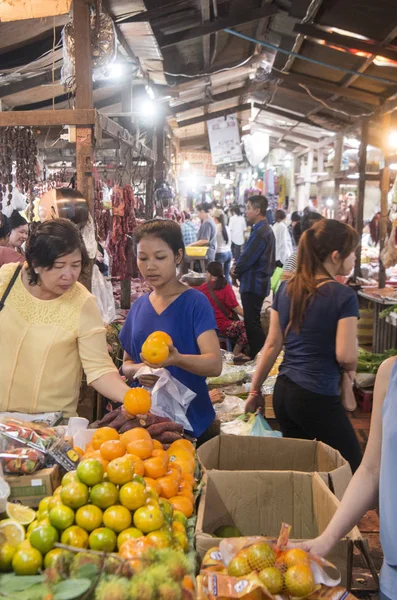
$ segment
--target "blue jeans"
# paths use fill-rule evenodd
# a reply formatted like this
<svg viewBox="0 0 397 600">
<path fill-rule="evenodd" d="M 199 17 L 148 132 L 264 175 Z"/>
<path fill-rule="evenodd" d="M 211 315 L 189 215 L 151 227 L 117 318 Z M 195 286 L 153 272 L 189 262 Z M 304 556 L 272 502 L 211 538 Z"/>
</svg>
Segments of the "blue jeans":
<svg viewBox="0 0 397 600">
<path fill-rule="evenodd" d="M 232 254 L 230 250 L 229 252 L 216 253 L 215 260 L 219 262 L 223 265 L 224 273 L 225 277 L 231 285 L 230 270 L 232 258 Z"/>
</svg>

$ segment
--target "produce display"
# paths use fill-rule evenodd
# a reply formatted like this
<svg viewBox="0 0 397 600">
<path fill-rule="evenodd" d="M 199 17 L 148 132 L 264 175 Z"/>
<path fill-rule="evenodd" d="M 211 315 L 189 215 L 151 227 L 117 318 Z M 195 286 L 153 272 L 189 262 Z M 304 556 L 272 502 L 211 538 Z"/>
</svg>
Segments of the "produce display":
<svg viewBox="0 0 397 600">
<path fill-rule="evenodd" d="M 278 542 L 259 537 L 255 538 L 237 537 L 223 540 L 219 547 L 210 548 L 203 560 L 199 577 L 197 594 L 199 600 L 215 600 L 215 598 L 239 598 L 260 600 L 280 598 L 287 599 L 302 599 L 310 597 L 315 598 L 313 594 L 321 589 L 321 583 L 332 587 L 340 582 L 340 578 L 333 580 L 324 572 L 323 566 L 332 567 L 327 561 L 309 554 L 301 548 L 287 548 L 289 527 L 284 524 Z"/>
<path fill-rule="evenodd" d="M 364 349 L 359 348 L 358 352 L 358 356 L 357 373 L 367 373 L 376 374 L 380 366 L 385 360 L 389 358 L 397 355 L 397 349 L 393 349 L 389 350 L 382 354 L 375 354 L 362 350 Z"/>
</svg>

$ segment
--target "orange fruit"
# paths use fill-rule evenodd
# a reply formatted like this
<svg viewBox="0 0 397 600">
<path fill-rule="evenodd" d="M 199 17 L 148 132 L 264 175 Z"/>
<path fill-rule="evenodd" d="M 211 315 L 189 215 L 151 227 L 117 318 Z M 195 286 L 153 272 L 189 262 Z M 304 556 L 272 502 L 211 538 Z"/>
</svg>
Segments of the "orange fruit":
<svg viewBox="0 0 397 600">
<path fill-rule="evenodd" d="M 103 427 L 94 431 L 92 439 L 92 445 L 94 450 L 99 450 L 101 445 L 105 442 L 111 440 L 119 440 L 119 435 L 116 430 L 110 427 Z M 86 451 L 87 453 L 87 446 Z"/>
<path fill-rule="evenodd" d="M 168 358 L 169 354 L 169 345 L 163 340 L 156 338 L 148 339 L 144 342 L 141 351 L 143 359 L 148 363 L 156 365 L 164 362 Z"/>
<path fill-rule="evenodd" d="M 309 564 L 297 564 L 287 569 L 284 579 L 285 588 L 290 596 L 299 597 L 304 597 L 314 592 L 315 584 L 312 572 Z"/>
<path fill-rule="evenodd" d="M 195 471 L 195 465 L 192 465 L 192 463 L 190 460 L 186 460 L 178 459 L 179 460 L 175 461 L 181 467 L 183 475 L 184 473 L 189 474 L 193 476 L 193 475 Z M 171 457 L 170 462 L 172 462 L 172 458 Z"/>
<path fill-rule="evenodd" d="M 145 469 L 144 462 L 139 457 L 132 454 L 126 454 L 124 458 L 132 463 L 134 472 L 134 475 L 143 476 L 145 473 Z"/>
<path fill-rule="evenodd" d="M 153 440 L 153 449 L 155 450 L 159 450 L 157 449 L 163 450 L 163 446 L 160 441 L 156 440 Z"/>
<path fill-rule="evenodd" d="M 190 575 L 185 575 L 182 581 L 182 587 L 183 589 L 194 593 L 192 594 L 194 595 L 196 590 L 194 581 Z"/>
<path fill-rule="evenodd" d="M 101 454 L 100 450 L 97 450 L 89 454 L 91 455 L 87 458 L 94 459 L 102 464 L 104 472 L 106 472 L 109 461 L 103 458 L 102 454 Z M 82 457 L 85 459 L 86 457 L 87 456 Z"/>
<path fill-rule="evenodd" d="M 130 414 L 135 416 L 141 414 L 145 414 L 150 411 L 151 405 L 151 394 L 146 390 L 142 388 L 130 388 L 126 393 L 124 397 L 124 407 L 126 411 Z"/>
<path fill-rule="evenodd" d="M 177 478 L 179 482 L 182 480 L 182 469 L 179 464 L 175 462 L 170 462 L 172 463 L 168 463 L 168 469 L 167 475 L 171 474 L 176 478 Z"/>
<path fill-rule="evenodd" d="M 309 565 L 309 557 L 307 553 L 303 550 L 299 548 L 291 548 L 293 549 L 286 550 L 284 554 L 284 559 L 285 563 L 288 568 L 294 566 L 298 564 L 304 564 Z"/>
<path fill-rule="evenodd" d="M 161 497 L 165 498 L 167 499 L 177 495 L 179 490 L 179 485 L 177 479 L 171 475 L 166 475 L 157 479 L 157 480 L 160 485 L 161 489 Z"/>
<path fill-rule="evenodd" d="M 79 480 L 86 485 L 90 487 L 95 485 L 99 483 L 103 480 L 104 470 L 103 466 L 100 462 L 93 458 L 81 460 L 77 468 L 77 475 Z"/>
<path fill-rule="evenodd" d="M 193 444 L 189 441 L 185 439 L 175 440 L 171 445 L 170 444 L 169 451 L 173 452 L 175 450 L 184 450 L 188 452 L 192 455 L 194 456 L 195 454 L 195 448 Z"/>
<path fill-rule="evenodd" d="M 132 518 L 130 510 L 124 506 L 115 505 L 117 506 L 112 506 L 105 510 L 103 514 L 103 520 L 104 526 L 116 532 L 117 534 L 130 527 L 132 522 Z"/>
<path fill-rule="evenodd" d="M 165 459 L 161 456 L 152 456 L 152 457 L 144 461 L 144 466 L 145 470 L 144 475 L 151 478 L 156 479 L 165 475 L 167 471 L 167 464 L 165 464 Z"/>
<path fill-rule="evenodd" d="M 157 506 L 150 504 L 152 505 L 147 505 L 140 508 L 135 511 L 133 516 L 134 526 L 145 534 L 155 531 L 159 529 L 163 526 L 164 522 L 164 517 L 162 511 L 157 503 Z"/>
<path fill-rule="evenodd" d="M 120 435 L 120 439 L 127 447 L 129 443 L 138 440 L 152 440 L 151 436 L 145 428 L 141 427 L 136 427 Z"/>
<path fill-rule="evenodd" d="M 107 471 L 108 480 L 116 485 L 123 485 L 128 482 L 132 480 L 134 473 L 134 465 L 132 461 L 126 456 L 115 459 L 109 463 Z"/>
<path fill-rule="evenodd" d="M 147 498 L 147 493 L 145 485 L 136 481 L 132 481 L 124 485 L 120 488 L 119 495 L 120 504 L 126 508 L 130 511 L 133 511 L 145 505 Z"/>
<path fill-rule="evenodd" d="M 92 442 L 89 442 L 85 447 L 84 453 L 94 452 L 94 448 Z"/>
<path fill-rule="evenodd" d="M 282 593 L 284 585 L 283 576 L 280 570 L 273 566 L 274 567 L 267 567 L 260 571 L 259 576 L 261 581 L 272 595 L 277 595 Z"/>
<path fill-rule="evenodd" d="M 75 517 L 76 521 L 76 525 L 88 532 L 90 532 L 97 528 L 101 527 L 103 518 L 102 512 L 100 508 L 94 505 L 85 505 L 77 510 Z"/>
<path fill-rule="evenodd" d="M 172 535 L 170 531 L 162 530 L 157 530 L 149 533 L 147 536 L 154 544 L 157 549 L 162 549 L 171 547 L 173 540 Z"/>
<path fill-rule="evenodd" d="M 135 455 L 142 459 L 147 459 L 152 455 L 153 449 L 153 443 L 151 440 L 142 439 L 138 440 L 132 441 L 128 444 L 127 449 L 128 453 Z"/>
<path fill-rule="evenodd" d="M 196 481 L 194 477 L 191 473 L 185 473 L 182 473 L 182 477 L 181 481 L 184 482 L 189 485 L 191 489 L 195 489 L 194 488 L 196 484 Z"/>
<path fill-rule="evenodd" d="M 75 446 L 77 447 L 73 447 L 73 449 L 81 458 L 84 455 L 85 451 L 79 447 Z"/>
<path fill-rule="evenodd" d="M 160 495 L 161 491 L 161 487 L 157 480 L 149 477 L 144 477 L 145 483 L 146 483 L 146 487 L 153 490 L 159 495 Z"/>
<path fill-rule="evenodd" d="M 124 456 L 126 452 L 126 447 L 122 441 L 118 440 L 110 440 L 103 443 L 100 448 L 100 452 L 103 458 L 109 461 L 113 460 L 120 457 Z"/>
<path fill-rule="evenodd" d="M 176 496 L 169 498 L 169 501 L 175 511 L 180 511 L 188 518 L 193 515 L 194 509 L 194 504 L 191 499 L 185 496 L 180 496 L 176 495 Z"/>
<path fill-rule="evenodd" d="M 151 334 L 148 337 L 146 341 L 156 339 L 165 342 L 168 346 L 173 345 L 173 341 L 170 335 L 162 331 L 156 331 Z"/>
</svg>

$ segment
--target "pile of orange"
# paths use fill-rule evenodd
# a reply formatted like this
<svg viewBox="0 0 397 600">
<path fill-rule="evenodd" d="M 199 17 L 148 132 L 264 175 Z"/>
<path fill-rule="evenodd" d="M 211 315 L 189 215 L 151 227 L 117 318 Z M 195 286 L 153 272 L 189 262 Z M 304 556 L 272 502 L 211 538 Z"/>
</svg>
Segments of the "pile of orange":
<svg viewBox="0 0 397 600">
<path fill-rule="evenodd" d="M 147 338 L 142 347 L 142 358 L 148 363 L 155 365 L 163 363 L 168 358 L 169 352 L 169 347 L 173 345 L 172 338 L 167 333 L 160 331 L 156 331 Z"/>
<path fill-rule="evenodd" d="M 101 463 L 109 480 L 116 485 L 123 485 L 132 479 L 132 475 L 142 477 L 147 487 L 153 490 L 159 497 L 168 501 L 175 511 L 180 511 L 188 518 L 194 513 L 194 496 L 193 492 L 195 484 L 194 474 L 196 465 L 194 446 L 187 440 L 177 440 L 170 446 L 168 450 L 164 450 L 161 443 L 152 439 L 145 428 L 134 428 L 120 435 L 114 430 L 108 426 L 95 430 L 91 443 L 87 445 L 82 459 L 95 458 Z"/>
</svg>

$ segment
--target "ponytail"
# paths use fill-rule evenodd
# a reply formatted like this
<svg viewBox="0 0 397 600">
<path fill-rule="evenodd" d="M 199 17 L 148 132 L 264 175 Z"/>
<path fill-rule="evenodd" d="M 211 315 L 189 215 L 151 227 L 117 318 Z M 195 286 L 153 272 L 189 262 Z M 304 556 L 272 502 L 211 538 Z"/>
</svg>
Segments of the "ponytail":
<svg viewBox="0 0 397 600">
<path fill-rule="evenodd" d="M 216 217 L 220 223 L 221 224 L 222 236 L 226 244 L 230 243 L 229 242 L 229 237 L 226 226 L 226 218 L 224 213 L 220 213 L 219 216 Z"/>
<path fill-rule="evenodd" d="M 297 268 L 295 276 L 287 283 L 287 293 L 291 299 L 290 322 L 288 327 L 299 333 L 302 326 L 305 314 L 309 304 L 316 294 L 318 283 L 317 275 L 323 274 L 325 278 L 334 279 L 325 267 L 324 264 L 329 255 L 336 251 L 340 254 L 341 259 L 345 260 L 355 249 L 359 242 L 359 235 L 353 228 L 336 220 L 322 219 L 305 232 L 300 239 L 297 258 Z"/>
</svg>

